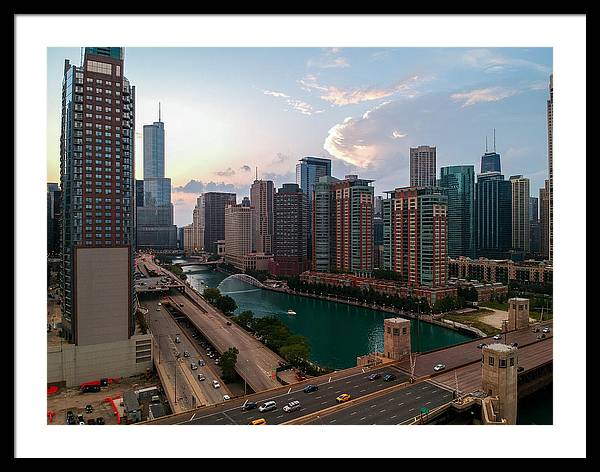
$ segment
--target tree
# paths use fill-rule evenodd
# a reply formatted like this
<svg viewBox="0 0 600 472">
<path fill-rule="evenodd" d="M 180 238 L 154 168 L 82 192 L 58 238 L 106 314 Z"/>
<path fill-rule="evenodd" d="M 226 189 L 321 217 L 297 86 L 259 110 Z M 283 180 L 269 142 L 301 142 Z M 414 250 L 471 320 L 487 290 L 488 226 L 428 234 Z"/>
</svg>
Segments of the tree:
<svg viewBox="0 0 600 472">
<path fill-rule="evenodd" d="M 232 297 L 226 295 L 224 296 L 220 296 L 214 303 L 216 307 L 222 311 L 227 314 L 233 313 L 237 309 L 237 305 L 235 301 Z"/>
<path fill-rule="evenodd" d="M 308 359 L 310 354 L 310 350 L 307 344 L 303 343 L 296 343 L 283 346 L 280 350 L 281 356 L 287 361 L 292 364 L 298 364 L 300 361 Z"/>
<path fill-rule="evenodd" d="M 213 304 L 221 297 L 221 293 L 219 289 L 217 288 L 207 288 L 203 290 L 203 295 L 209 303 Z"/>
<path fill-rule="evenodd" d="M 239 350 L 235 347 L 230 347 L 227 351 L 223 353 L 220 359 L 220 365 L 222 372 L 222 376 L 224 380 L 234 380 L 236 376 L 235 367 L 237 360 L 237 355 L 239 354 Z"/>
</svg>

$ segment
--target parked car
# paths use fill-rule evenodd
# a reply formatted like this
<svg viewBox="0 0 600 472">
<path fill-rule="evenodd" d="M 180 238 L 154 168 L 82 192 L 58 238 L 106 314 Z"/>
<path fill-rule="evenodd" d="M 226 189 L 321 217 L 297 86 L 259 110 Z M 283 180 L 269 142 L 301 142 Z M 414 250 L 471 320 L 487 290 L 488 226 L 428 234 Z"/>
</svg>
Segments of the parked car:
<svg viewBox="0 0 600 472">
<path fill-rule="evenodd" d="M 300 409 L 301 405 L 299 401 L 295 400 L 290 402 L 286 405 L 283 408 L 284 412 L 291 412 Z"/>
<path fill-rule="evenodd" d="M 90 404 L 89 404 L 85 406 L 85 409 L 86 413 L 92 413 L 93 409 L 92 405 Z"/>
<path fill-rule="evenodd" d="M 551 331 L 549 327 L 544 327 L 542 330 L 543 333 L 549 333 Z"/>
<path fill-rule="evenodd" d="M 336 398 L 336 402 L 339 403 L 343 403 L 349 401 L 351 397 L 349 394 L 345 393 L 343 393 Z"/>
<path fill-rule="evenodd" d="M 493 339 L 496 340 L 500 340 L 502 338 L 501 334 L 498 334 L 494 336 Z"/>
<path fill-rule="evenodd" d="M 206 379 L 204 375 L 202 374 L 198 374 L 197 377 L 198 381 L 204 381 Z"/>
<path fill-rule="evenodd" d="M 440 371 L 444 369 L 445 369 L 445 365 L 440 363 L 441 364 L 436 364 L 433 368 L 434 371 Z"/>
<path fill-rule="evenodd" d="M 103 417 L 100 417 L 96 418 L 96 424 L 99 425 L 104 425 L 105 423 L 105 421 Z"/>
<path fill-rule="evenodd" d="M 254 420 L 249 424 L 254 425 L 263 425 L 267 424 L 267 421 L 263 418 L 258 419 Z"/>
<path fill-rule="evenodd" d="M 318 390 L 318 386 L 313 384 L 309 384 L 311 385 L 308 385 L 303 389 L 304 393 L 310 393 Z"/>
<path fill-rule="evenodd" d="M 381 374 L 379 373 L 374 373 L 368 376 L 368 380 L 372 381 L 380 378 L 381 376 Z"/>
<path fill-rule="evenodd" d="M 213 388 L 220 388 L 220 384 L 217 380 L 213 380 Z"/>
<path fill-rule="evenodd" d="M 277 408 L 276 402 L 274 401 L 268 401 L 259 407 L 259 410 L 260 412 L 271 411 Z"/>
<path fill-rule="evenodd" d="M 223 396 L 223 400 L 226 401 L 230 400 L 230 396 L 226 394 L 224 395 Z"/>
<path fill-rule="evenodd" d="M 247 401 L 241 408 L 246 411 L 257 408 L 257 403 L 253 401 Z"/>
<path fill-rule="evenodd" d="M 82 393 L 87 393 L 100 392 L 101 388 L 99 385 L 95 385 L 89 386 L 90 385 L 86 386 L 82 389 Z"/>
<path fill-rule="evenodd" d="M 383 377 L 383 380 L 387 382 L 395 380 L 397 378 L 395 374 L 389 373 Z"/>
<path fill-rule="evenodd" d="M 481 343 L 477 345 L 477 348 L 481 349 L 486 346 L 488 345 L 485 343 Z"/>
</svg>

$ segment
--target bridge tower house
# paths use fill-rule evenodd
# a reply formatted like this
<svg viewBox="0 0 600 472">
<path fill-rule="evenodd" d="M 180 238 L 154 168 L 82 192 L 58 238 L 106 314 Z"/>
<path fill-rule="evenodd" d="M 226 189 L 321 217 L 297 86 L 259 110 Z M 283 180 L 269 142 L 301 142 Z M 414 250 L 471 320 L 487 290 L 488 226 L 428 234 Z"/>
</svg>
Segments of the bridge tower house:
<svg viewBox="0 0 600 472">
<path fill-rule="evenodd" d="M 384 357 L 389 359 L 400 360 L 406 356 L 410 355 L 411 349 L 410 326 L 410 321 L 402 318 L 388 318 L 384 320 Z"/>
<path fill-rule="evenodd" d="M 517 348 L 504 344 L 497 343 L 486 346 L 482 348 L 482 390 L 489 396 L 494 397 L 498 396 L 498 415 L 499 419 L 506 419 L 508 424 L 516 424 L 517 414 L 517 367 L 518 361 Z"/>
<path fill-rule="evenodd" d="M 508 300 L 508 331 L 519 329 L 527 328 L 529 321 L 529 299 L 525 298 L 512 298 Z"/>
</svg>

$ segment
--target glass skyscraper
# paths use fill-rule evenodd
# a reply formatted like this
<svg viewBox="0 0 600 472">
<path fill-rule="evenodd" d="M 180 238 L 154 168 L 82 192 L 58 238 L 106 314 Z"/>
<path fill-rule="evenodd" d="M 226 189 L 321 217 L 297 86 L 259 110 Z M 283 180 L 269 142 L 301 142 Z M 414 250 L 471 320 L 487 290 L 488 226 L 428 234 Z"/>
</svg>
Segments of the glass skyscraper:
<svg viewBox="0 0 600 472">
<path fill-rule="evenodd" d="M 493 152 L 486 152 L 481 158 L 481 173 L 492 172 L 501 172 L 500 154 Z"/>
<path fill-rule="evenodd" d="M 488 172 L 478 175 L 476 186 L 476 214 L 477 236 L 477 250 L 478 256 L 493 259 L 504 259 L 508 257 L 512 244 L 512 195 L 511 182 L 504 180 L 504 176 L 498 172 Z"/>
<path fill-rule="evenodd" d="M 447 188 L 448 204 L 447 214 L 448 222 L 448 255 L 452 258 L 463 256 L 474 258 L 476 254 L 475 235 L 475 180 L 474 165 L 462 165 L 460 166 L 441 167 L 440 187 Z"/>
</svg>

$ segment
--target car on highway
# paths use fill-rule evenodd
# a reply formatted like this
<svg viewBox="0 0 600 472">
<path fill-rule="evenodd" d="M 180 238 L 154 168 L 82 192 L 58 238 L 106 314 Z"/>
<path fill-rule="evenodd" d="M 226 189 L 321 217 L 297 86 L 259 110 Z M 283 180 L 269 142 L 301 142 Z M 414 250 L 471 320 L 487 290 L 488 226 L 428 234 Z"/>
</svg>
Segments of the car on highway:
<svg viewBox="0 0 600 472">
<path fill-rule="evenodd" d="M 202 367 L 206 365 L 206 362 L 203 360 L 199 360 L 198 363 L 199 366 Z"/>
<path fill-rule="evenodd" d="M 252 401 L 248 401 L 242 405 L 241 409 L 245 411 L 246 411 L 257 408 L 258 404 L 256 402 Z"/>
<path fill-rule="evenodd" d="M 500 335 L 502 334 L 498 334 L 494 336 L 493 339 L 496 340 L 500 340 L 502 336 Z"/>
<path fill-rule="evenodd" d="M 283 411 L 286 412 L 291 412 L 300 409 L 301 405 L 299 401 L 295 400 L 290 402 L 286 405 L 283 407 Z"/>
<path fill-rule="evenodd" d="M 543 333 L 549 333 L 551 331 L 549 327 L 544 327 L 542 330 Z"/>
<path fill-rule="evenodd" d="M 264 418 L 261 418 L 254 420 L 249 424 L 254 425 L 263 425 L 267 424 L 267 422 Z"/>
<path fill-rule="evenodd" d="M 367 377 L 368 379 L 368 380 L 372 381 L 380 378 L 381 376 L 381 374 L 379 373 L 373 373 Z"/>
<path fill-rule="evenodd" d="M 158 306 L 162 306 L 162 303 L 160 302 L 157 303 Z"/>
<path fill-rule="evenodd" d="M 310 393 L 318 390 L 318 386 L 313 384 L 309 384 L 311 385 L 308 385 L 303 389 L 304 393 Z"/>
<path fill-rule="evenodd" d="M 180 336 L 178 333 L 175 338 L 175 343 L 179 343 L 181 342 L 180 337 Z"/>
<path fill-rule="evenodd" d="M 230 396 L 226 394 L 224 395 L 223 396 L 223 400 L 226 401 L 230 400 Z"/>
<path fill-rule="evenodd" d="M 479 349 L 483 349 L 482 348 L 488 345 L 485 343 L 481 343 L 477 345 L 478 350 Z"/>
<path fill-rule="evenodd" d="M 197 377 L 198 381 L 203 381 L 207 379 L 205 377 L 204 374 L 198 374 Z"/>
<path fill-rule="evenodd" d="M 198 368 L 198 367 L 193 361 L 190 365 L 191 370 L 197 370 Z"/>
<path fill-rule="evenodd" d="M 184 357 L 190 357 L 190 353 L 188 351 L 184 351 Z"/>
<path fill-rule="evenodd" d="M 262 412 L 275 410 L 277 407 L 276 402 L 274 401 L 268 401 L 259 407 L 259 411 Z"/>
<path fill-rule="evenodd" d="M 161 310 L 159 306 L 158 308 L 157 306 L 156 311 L 160 312 Z"/>
<path fill-rule="evenodd" d="M 214 389 L 219 388 L 220 388 L 220 384 L 217 380 L 213 380 L 213 384 L 212 382 L 213 388 L 216 388 Z"/>
<path fill-rule="evenodd" d="M 220 363 L 219 359 L 217 358 L 215 361 L 215 365 L 219 365 Z"/>
<path fill-rule="evenodd" d="M 436 364 L 433 368 L 434 371 L 440 371 L 444 369 L 445 369 L 445 365 L 440 363 L 441 364 Z"/>
<path fill-rule="evenodd" d="M 396 380 L 397 376 L 391 373 L 387 373 L 383 378 L 383 380 L 387 382 L 391 381 Z"/>
<path fill-rule="evenodd" d="M 336 402 L 339 403 L 343 403 L 349 401 L 351 397 L 350 394 L 344 393 L 343 393 L 336 398 Z"/>
</svg>

